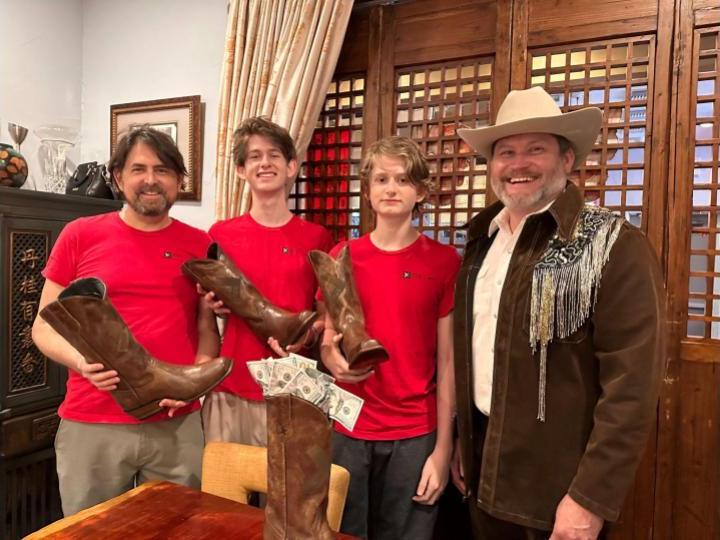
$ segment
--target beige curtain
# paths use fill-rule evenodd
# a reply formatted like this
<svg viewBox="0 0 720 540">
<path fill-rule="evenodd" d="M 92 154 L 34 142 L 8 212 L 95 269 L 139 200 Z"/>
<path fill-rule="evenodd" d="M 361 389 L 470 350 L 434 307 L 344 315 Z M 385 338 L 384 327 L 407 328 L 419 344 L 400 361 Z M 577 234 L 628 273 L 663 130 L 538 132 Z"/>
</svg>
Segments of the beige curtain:
<svg viewBox="0 0 720 540">
<path fill-rule="evenodd" d="M 352 0 L 230 0 L 221 86 L 216 169 L 216 218 L 223 219 L 246 213 L 250 205 L 250 194 L 244 181 L 236 177 L 232 156 L 232 135 L 235 128 L 246 118 L 263 115 L 288 129 L 295 142 L 299 157 L 304 155 L 316 124 L 342 45 L 353 4 Z"/>
</svg>

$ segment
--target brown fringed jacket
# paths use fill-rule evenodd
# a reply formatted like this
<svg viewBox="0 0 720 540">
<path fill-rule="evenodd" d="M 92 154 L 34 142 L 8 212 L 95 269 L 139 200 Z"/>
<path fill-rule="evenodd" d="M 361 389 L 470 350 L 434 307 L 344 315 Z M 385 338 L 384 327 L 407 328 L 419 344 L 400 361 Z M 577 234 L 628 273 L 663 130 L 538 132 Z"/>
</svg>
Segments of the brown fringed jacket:
<svg viewBox="0 0 720 540">
<path fill-rule="evenodd" d="M 558 503 L 567 492 L 580 505 L 609 521 L 616 520 L 642 454 L 655 416 L 659 387 L 664 368 L 663 328 L 665 295 L 662 276 L 655 254 L 642 232 L 626 222 L 616 220 L 613 239 L 597 277 L 589 312 L 572 331 L 557 332 L 560 310 L 555 315 L 555 332 L 546 347 L 546 383 L 539 399 L 541 345 L 531 339 L 531 301 L 533 280 L 538 283 L 536 266 L 540 260 L 548 261 L 548 244 L 561 245 L 574 239 L 585 214 L 581 192 L 570 182 L 548 211 L 528 217 L 512 257 L 501 295 L 497 324 L 491 413 L 480 464 L 473 420 L 474 415 L 472 359 L 473 293 L 477 274 L 493 239 L 488 237 L 489 224 L 502 208 L 501 202 L 488 207 L 470 222 L 465 253 L 456 288 L 454 334 L 459 436 L 469 500 L 495 517 L 526 526 L 551 530 Z M 543 401 L 544 415 L 539 415 L 539 401 Z M 568 282 L 557 283 L 568 291 Z"/>
</svg>

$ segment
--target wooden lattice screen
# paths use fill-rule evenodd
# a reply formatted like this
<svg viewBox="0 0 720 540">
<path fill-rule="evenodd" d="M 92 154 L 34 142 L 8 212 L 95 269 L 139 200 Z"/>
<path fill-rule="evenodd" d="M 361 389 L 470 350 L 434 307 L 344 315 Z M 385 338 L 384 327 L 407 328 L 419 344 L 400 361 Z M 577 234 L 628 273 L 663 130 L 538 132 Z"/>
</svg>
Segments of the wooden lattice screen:
<svg viewBox="0 0 720 540">
<path fill-rule="evenodd" d="M 692 198 L 689 264 L 689 283 L 687 337 L 720 340 L 720 130 L 720 27 L 695 31 L 693 73 L 695 102 L 691 115 L 695 131 L 694 148 L 688 150 L 693 157 L 692 180 Z"/>
<path fill-rule="evenodd" d="M 614 39 L 575 45 L 534 49 L 530 53 L 528 79 L 531 85 L 542 85 L 552 96 L 564 112 L 575 110 L 590 105 L 598 107 L 603 111 L 603 125 L 601 133 L 585 164 L 574 179 L 584 189 L 586 201 L 608 207 L 621 213 L 634 225 L 643 226 L 642 214 L 647 205 L 647 183 L 649 175 L 649 159 L 652 119 L 652 104 L 648 97 L 652 92 L 652 81 L 655 40 L 654 36 L 640 36 L 630 38 Z"/>
<path fill-rule="evenodd" d="M 290 194 L 289 205 L 291 210 L 304 219 L 321 224 L 330 230 L 336 240 L 360 237 L 360 225 L 361 190 L 358 175 L 359 165 L 362 155 L 363 132 L 362 128 L 365 86 L 364 76 L 347 76 L 333 80 L 329 87 L 321 114 L 299 174 Z"/>
<path fill-rule="evenodd" d="M 434 188 L 422 213 L 419 228 L 424 234 L 443 243 L 462 247 L 465 242 L 465 230 L 460 228 L 485 206 L 487 174 L 485 160 L 475 156 L 467 144 L 456 135 L 457 127 L 478 127 L 488 124 L 490 116 L 492 58 L 480 58 L 471 60 L 455 61 L 396 69 L 396 94 L 395 128 L 396 134 L 413 138 L 428 157 Z"/>
</svg>

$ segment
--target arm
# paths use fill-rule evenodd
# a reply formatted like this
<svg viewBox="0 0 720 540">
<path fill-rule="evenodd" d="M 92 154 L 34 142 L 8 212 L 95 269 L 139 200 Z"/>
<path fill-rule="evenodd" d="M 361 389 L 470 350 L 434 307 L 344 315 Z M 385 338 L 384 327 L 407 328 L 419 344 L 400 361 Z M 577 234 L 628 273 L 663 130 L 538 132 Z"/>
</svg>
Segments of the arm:
<svg viewBox="0 0 720 540">
<path fill-rule="evenodd" d="M 437 432 L 435 448 L 426 461 L 423 469 L 414 500 L 422 504 L 433 505 L 442 493 L 447 483 L 453 445 L 452 436 L 452 423 L 455 411 L 453 352 L 453 344 L 452 331 L 453 324 L 452 313 L 438 320 L 437 382 Z"/>
<path fill-rule="evenodd" d="M 598 370 L 598 378 L 602 392 L 595 407 L 593 428 L 575 476 L 566 495 L 557 508 L 555 530 L 559 533 L 567 518 L 580 517 L 579 523 L 601 525 L 603 520 L 614 521 L 618 516 L 646 444 L 648 434 L 655 419 L 660 383 L 664 366 L 663 326 L 664 322 L 664 291 L 661 271 L 651 247 L 642 234 L 633 228 L 622 230 L 612 249 L 610 258 L 604 270 L 597 303 L 592 317 L 593 343 Z M 569 537 L 558 534 L 552 537 L 559 539 Z"/>
<path fill-rule="evenodd" d="M 198 303 L 197 321 L 198 327 L 198 347 L 195 359 L 195 364 L 200 364 L 211 361 L 219 355 L 220 347 L 220 338 L 214 311 L 207 298 L 202 298 Z M 168 416 L 172 418 L 179 409 L 187 406 L 189 402 L 166 398 L 160 401 L 159 406 L 167 408 Z"/>
<path fill-rule="evenodd" d="M 32 331 L 32 337 L 39 350 L 50 359 L 75 371 L 87 379 L 98 389 L 104 391 L 115 390 L 120 380 L 116 371 L 112 370 L 104 370 L 103 364 L 99 363 L 88 364 L 83 356 L 68 342 L 59 334 L 38 314 L 33 324 Z M 48 304 L 55 301 L 64 289 L 61 285 L 50 280 L 46 279 L 41 295 L 38 313 Z"/>
<path fill-rule="evenodd" d="M 220 337 L 215 314 L 211 308 L 207 303 L 202 300 L 198 303 L 198 348 L 195 360 L 197 364 L 207 362 L 215 358 L 219 355 L 220 347 Z"/>
</svg>

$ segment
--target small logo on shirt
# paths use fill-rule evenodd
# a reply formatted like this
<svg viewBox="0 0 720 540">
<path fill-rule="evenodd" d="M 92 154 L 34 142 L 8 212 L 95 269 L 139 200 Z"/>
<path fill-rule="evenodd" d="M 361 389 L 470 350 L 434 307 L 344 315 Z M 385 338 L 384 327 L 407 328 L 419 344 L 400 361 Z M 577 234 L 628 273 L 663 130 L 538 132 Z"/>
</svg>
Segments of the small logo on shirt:
<svg viewBox="0 0 720 540">
<path fill-rule="evenodd" d="M 168 251 L 166 250 L 163 255 L 165 257 L 163 258 L 169 259 L 173 256 L 171 251 Z"/>
<path fill-rule="evenodd" d="M 409 271 L 404 271 L 402 275 L 403 278 L 405 279 L 409 279 L 412 277 L 412 273 Z"/>
<path fill-rule="evenodd" d="M 289 247 L 284 246 L 283 248 L 282 246 L 282 253 L 284 254 L 288 254 L 290 251 Z"/>
</svg>

